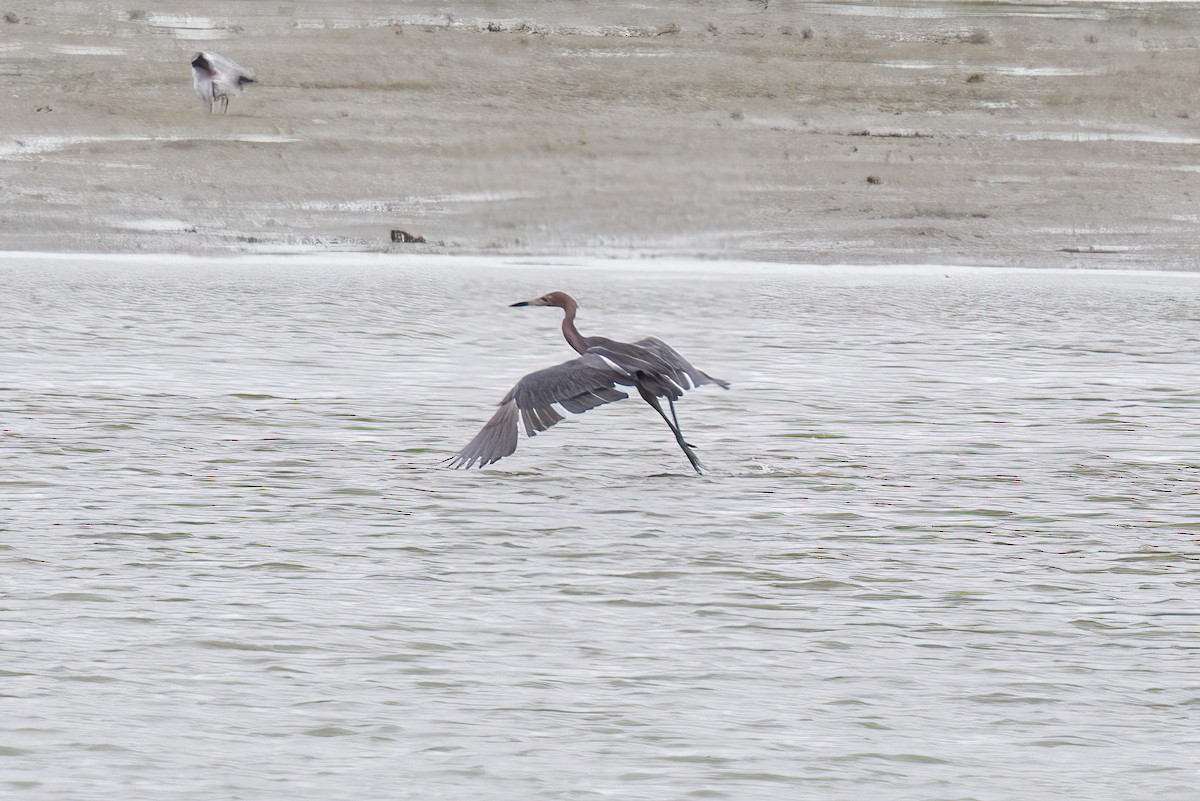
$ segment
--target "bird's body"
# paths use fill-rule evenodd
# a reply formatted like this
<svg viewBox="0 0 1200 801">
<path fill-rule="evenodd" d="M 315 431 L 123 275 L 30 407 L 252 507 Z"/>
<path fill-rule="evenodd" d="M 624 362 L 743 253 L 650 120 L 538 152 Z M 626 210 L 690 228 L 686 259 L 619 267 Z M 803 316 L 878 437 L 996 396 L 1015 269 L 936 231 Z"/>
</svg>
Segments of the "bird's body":
<svg viewBox="0 0 1200 801">
<path fill-rule="evenodd" d="M 484 466 L 512 454 L 517 448 L 519 423 L 523 423 L 528 436 L 534 436 L 564 419 L 555 407 L 578 414 L 605 404 L 629 398 L 618 386 L 632 387 L 663 417 L 695 471 L 700 472 L 701 466 L 690 444 L 683 439 L 673 405 L 686 390 L 706 384 L 715 384 L 728 389 L 727 382 L 710 376 L 697 369 L 666 343 L 652 336 L 629 344 L 602 337 L 583 337 L 574 326 L 577 303 L 567 293 L 553 292 L 532 301 L 518 303 L 513 306 L 540 305 L 564 308 L 562 329 L 565 339 L 581 355 L 577 358 L 527 375 L 518 382 L 499 404 L 499 409 L 476 437 L 451 460 L 453 467 Z M 665 415 L 658 398 L 668 399 L 671 416 Z"/>
<path fill-rule="evenodd" d="M 240 94 L 245 84 L 255 82 L 254 73 L 226 57 L 216 53 L 200 52 L 195 55 L 191 63 L 194 91 L 205 103 L 208 111 L 212 114 L 215 103 L 220 106 L 222 113 L 227 113 L 230 95 Z"/>
</svg>

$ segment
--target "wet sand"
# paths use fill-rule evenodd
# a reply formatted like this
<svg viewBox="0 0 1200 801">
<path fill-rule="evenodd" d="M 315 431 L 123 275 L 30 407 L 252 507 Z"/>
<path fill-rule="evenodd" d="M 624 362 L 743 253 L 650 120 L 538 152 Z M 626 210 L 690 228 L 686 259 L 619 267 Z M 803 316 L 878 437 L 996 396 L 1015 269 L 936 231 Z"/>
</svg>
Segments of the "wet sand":
<svg viewBox="0 0 1200 801">
<path fill-rule="evenodd" d="M 923 263 L 1188 269 L 1195 266 L 1200 160 L 1196 76 L 1200 70 L 1200 4 L 936 4 L 693 2 L 578 4 L 559 2 L 435 5 L 211 2 L 196 16 L 194 3 L 163 2 L 151 8 L 17 2 L 0 9 L 0 75 L 6 81 L 0 127 L 0 250 L 207 253 L 348 250 L 563 256 L 674 256 L 829 263 Z M 221 52 L 256 70 L 261 82 L 231 101 L 229 116 L 207 116 L 190 87 L 190 56 L 201 48 Z M 391 244 L 393 228 L 426 238 L 425 243 Z"/>
</svg>

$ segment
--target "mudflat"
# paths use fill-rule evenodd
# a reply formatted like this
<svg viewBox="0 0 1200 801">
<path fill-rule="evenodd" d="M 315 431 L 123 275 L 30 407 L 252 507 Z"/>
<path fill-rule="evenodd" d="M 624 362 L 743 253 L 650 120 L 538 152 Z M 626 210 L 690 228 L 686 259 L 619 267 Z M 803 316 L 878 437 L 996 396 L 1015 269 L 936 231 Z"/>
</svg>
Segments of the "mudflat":
<svg viewBox="0 0 1200 801">
<path fill-rule="evenodd" d="M 1187 269 L 1196 267 L 1200 158 L 1196 75 L 1200 73 L 1200 3 L 961 3 L 606 2 L 544 2 L 431 4 L 214 2 L 159 2 L 152 9 L 78 2 L 9 4 L 0 12 L 0 250 L 201 253 L 348 250 L 549 255 L 681 256 L 829 263 L 927 263 Z M 199 50 L 219 52 L 256 71 L 258 80 L 221 115 L 209 115 L 191 89 L 190 59 Z M 394 230 L 426 241 L 392 242 Z"/>
</svg>

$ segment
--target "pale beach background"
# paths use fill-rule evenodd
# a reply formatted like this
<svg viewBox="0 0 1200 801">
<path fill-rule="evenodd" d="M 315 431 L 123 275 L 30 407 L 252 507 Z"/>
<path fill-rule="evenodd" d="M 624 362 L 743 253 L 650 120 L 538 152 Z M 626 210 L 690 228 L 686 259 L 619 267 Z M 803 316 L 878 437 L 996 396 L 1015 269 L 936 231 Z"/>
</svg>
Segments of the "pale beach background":
<svg viewBox="0 0 1200 801">
<path fill-rule="evenodd" d="M 906 263 L 1173 268 L 1194 266 L 1200 174 L 1197 83 L 1200 64 L 1200 5 L 1194 3 L 820 2 L 528 2 L 522 3 L 234 2 L 137 4 L 10 2 L 0 24 L 0 187 L 0 250 L 260 252 L 387 249 L 393 228 L 427 239 L 426 253 L 677 255 L 826 263 Z M 190 88 L 190 57 L 201 48 L 222 52 L 256 71 L 261 82 L 233 102 L 228 116 L 207 117 Z"/>
</svg>

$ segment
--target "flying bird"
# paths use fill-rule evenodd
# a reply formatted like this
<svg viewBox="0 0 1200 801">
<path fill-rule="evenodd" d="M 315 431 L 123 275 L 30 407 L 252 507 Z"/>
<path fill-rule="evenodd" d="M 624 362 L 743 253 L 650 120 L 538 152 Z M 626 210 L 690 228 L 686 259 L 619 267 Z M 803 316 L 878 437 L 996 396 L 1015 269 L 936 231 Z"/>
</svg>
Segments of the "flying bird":
<svg viewBox="0 0 1200 801">
<path fill-rule="evenodd" d="M 583 337 L 575 326 L 577 303 L 569 294 L 555 291 L 530 301 L 515 303 L 511 306 L 553 306 L 564 310 L 562 329 L 566 341 L 580 356 L 564 363 L 528 374 L 519 380 L 499 404 L 499 409 L 473 440 L 447 462 L 454 468 L 488 465 L 514 453 L 517 447 L 519 423 L 523 423 L 527 436 L 531 437 L 565 419 L 555 407 L 579 414 L 599 406 L 629 398 L 616 386 L 635 387 L 642 398 L 663 418 L 695 471 L 700 474 L 703 468 L 691 445 L 683 438 L 674 404 L 686 390 L 712 383 L 727 389 L 728 383 L 698 370 L 666 343 L 652 336 L 633 343 L 618 342 L 604 337 Z M 666 398 L 670 409 L 670 418 L 663 410 L 658 398 Z"/>
<path fill-rule="evenodd" d="M 243 85 L 255 82 L 254 73 L 226 57 L 216 53 L 206 52 L 198 52 L 191 61 L 194 91 L 204 101 L 209 113 L 213 113 L 214 102 L 219 104 L 222 113 L 227 113 L 230 95 L 236 95 L 241 93 Z"/>
</svg>

